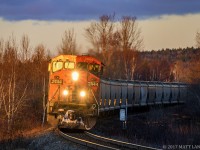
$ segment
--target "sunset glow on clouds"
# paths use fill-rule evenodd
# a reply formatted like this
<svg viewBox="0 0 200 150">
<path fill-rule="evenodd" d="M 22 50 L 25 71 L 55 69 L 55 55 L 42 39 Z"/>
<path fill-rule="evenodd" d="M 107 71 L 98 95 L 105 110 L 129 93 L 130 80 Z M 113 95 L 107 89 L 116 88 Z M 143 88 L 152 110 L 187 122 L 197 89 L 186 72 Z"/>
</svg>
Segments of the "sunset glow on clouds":
<svg viewBox="0 0 200 150">
<path fill-rule="evenodd" d="M 75 30 L 78 48 L 82 50 L 80 51 L 85 53 L 90 46 L 84 36 L 84 29 L 88 27 L 92 20 L 98 20 L 98 17 L 104 14 L 116 14 L 116 18 L 126 15 L 137 17 L 138 27 L 141 28 L 141 34 L 144 40 L 145 50 L 168 48 L 188 47 L 195 46 L 195 35 L 197 31 L 200 31 L 200 0 L 169 0 L 165 1 L 157 0 L 83 0 L 85 1 L 77 0 L 34 0 L 36 1 L 20 0 L 11 1 L 5 0 L 0 1 L 0 38 L 6 39 L 13 34 L 19 41 L 23 34 L 27 34 L 33 47 L 41 43 L 54 53 L 57 47 L 60 43 L 65 30 L 71 29 Z"/>
</svg>

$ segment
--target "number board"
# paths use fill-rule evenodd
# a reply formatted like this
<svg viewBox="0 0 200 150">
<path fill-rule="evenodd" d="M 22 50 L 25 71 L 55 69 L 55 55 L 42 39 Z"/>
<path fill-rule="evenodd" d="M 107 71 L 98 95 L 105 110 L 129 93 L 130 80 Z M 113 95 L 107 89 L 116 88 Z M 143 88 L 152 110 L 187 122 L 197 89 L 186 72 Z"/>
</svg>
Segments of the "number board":
<svg viewBox="0 0 200 150">
<path fill-rule="evenodd" d="M 98 86 L 98 82 L 88 82 L 88 86 Z"/>
<path fill-rule="evenodd" d="M 51 84 L 63 84 L 63 80 L 61 79 L 51 79 Z"/>
</svg>

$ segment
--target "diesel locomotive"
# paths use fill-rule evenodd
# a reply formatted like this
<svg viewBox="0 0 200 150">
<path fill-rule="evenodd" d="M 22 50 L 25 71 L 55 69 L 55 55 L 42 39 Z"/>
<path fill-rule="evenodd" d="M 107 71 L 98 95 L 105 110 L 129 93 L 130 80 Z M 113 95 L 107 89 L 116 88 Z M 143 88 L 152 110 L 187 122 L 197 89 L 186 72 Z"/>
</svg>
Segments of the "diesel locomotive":
<svg viewBox="0 0 200 150">
<path fill-rule="evenodd" d="M 96 117 L 98 114 L 98 104 L 99 94 L 100 76 L 102 72 L 103 65 L 100 61 L 93 57 L 89 56 L 62 55 L 52 58 L 49 64 L 49 85 L 48 102 L 47 115 L 48 113 L 47 120 L 53 125 L 58 125 L 59 128 L 82 129 L 90 130 L 95 124 L 96 122 Z"/>
<path fill-rule="evenodd" d="M 166 104 L 183 103 L 187 96 L 187 84 L 181 83 L 138 81 L 113 80 L 109 80 L 101 78 L 103 71 L 104 66 L 102 62 L 95 58 L 91 56 L 60 55 L 54 58 L 52 58 L 49 64 L 49 92 L 48 96 L 47 121 L 51 124 L 60 128 L 63 128 L 89 130 L 96 124 L 96 120 L 99 113 L 108 111 L 115 110 L 127 107 L 136 107 L 154 105 Z"/>
</svg>

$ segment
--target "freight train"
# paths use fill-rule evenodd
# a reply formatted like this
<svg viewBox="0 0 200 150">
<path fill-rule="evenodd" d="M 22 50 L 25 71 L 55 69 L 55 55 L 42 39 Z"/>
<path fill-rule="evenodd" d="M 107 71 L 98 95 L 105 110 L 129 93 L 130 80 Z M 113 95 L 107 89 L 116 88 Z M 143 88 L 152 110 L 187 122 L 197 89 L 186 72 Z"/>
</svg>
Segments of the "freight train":
<svg viewBox="0 0 200 150">
<path fill-rule="evenodd" d="M 102 62 L 95 58 L 91 56 L 60 55 L 52 59 L 49 63 L 48 71 L 49 69 L 49 89 L 48 94 L 47 117 L 47 121 L 54 126 L 61 128 L 89 130 L 96 124 L 96 120 L 98 116 L 101 112 L 109 111 L 127 107 L 133 107 L 153 105 L 164 104 L 178 103 L 182 103 L 186 99 L 187 95 L 187 85 L 183 83 L 154 82 L 136 81 L 114 80 L 109 80 L 101 78 L 103 71 L 104 66 Z"/>
</svg>

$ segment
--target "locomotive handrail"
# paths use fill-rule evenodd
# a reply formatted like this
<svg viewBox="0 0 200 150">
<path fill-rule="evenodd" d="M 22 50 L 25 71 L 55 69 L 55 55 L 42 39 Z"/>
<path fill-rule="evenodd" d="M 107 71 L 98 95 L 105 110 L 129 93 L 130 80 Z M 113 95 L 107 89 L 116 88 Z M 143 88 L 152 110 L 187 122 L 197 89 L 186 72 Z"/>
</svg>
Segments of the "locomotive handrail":
<svg viewBox="0 0 200 150">
<path fill-rule="evenodd" d="M 133 82 L 138 83 L 151 83 L 158 84 L 156 83 L 163 84 L 170 84 L 185 85 L 189 85 L 187 83 L 181 82 L 168 82 L 164 81 L 166 82 L 160 81 L 146 81 L 134 80 L 130 80 L 118 79 L 114 80 L 116 79 L 111 79 L 101 78 L 101 82 L 104 83 L 106 83 L 104 81 L 110 82 L 108 81 L 113 82 L 119 82 L 121 85 L 122 82 L 127 83 L 135 83 Z"/>
<path fill-rule="evenodd" d="M 97 106 L 98 115 L 99 117 L 99 105 L 97 100 L 91 88 L 90 89 L 90 90 L 96 102 Z"/>
<path fill-rule="evenodd" d="M 58 86 L 58 87 L 51 99 L 50 98 L 49 103 L 60 89 L 60 86 Z"/>
</svg>

